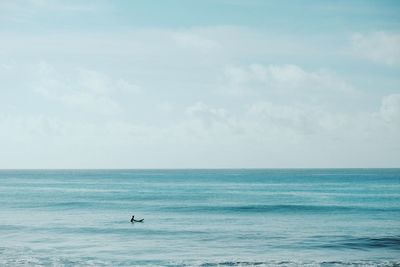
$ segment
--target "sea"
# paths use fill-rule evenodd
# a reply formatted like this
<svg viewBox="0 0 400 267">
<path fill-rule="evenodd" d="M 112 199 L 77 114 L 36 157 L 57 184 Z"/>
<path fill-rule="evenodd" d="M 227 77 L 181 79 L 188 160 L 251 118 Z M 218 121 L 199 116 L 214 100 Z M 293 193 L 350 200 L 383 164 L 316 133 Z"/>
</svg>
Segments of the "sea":
<svg viewBox="0 0 400 267">
<path fill-rule="evenodd" d="M 0 170 L 0 266 L 400 266 L 400 169 L 200 169 L 182 170 Z M 145 219 L 142 223 L 130 223 L 132 215 L 137 219 Z"/>
</svg>

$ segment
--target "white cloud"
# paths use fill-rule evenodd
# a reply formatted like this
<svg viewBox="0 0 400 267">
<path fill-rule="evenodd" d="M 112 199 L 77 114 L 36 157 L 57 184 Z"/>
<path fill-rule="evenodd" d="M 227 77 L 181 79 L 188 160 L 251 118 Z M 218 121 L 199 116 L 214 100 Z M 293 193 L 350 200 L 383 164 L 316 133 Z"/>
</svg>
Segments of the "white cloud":
<svg viewBox="0 0 400 267">
<path fill-rule="evenodd" d="M 209 119 L 211 118 L 217 120 L 221 120 L 225 118 L 226 118 L 227 114 L 226 110 L 221 108 L 213 108 L 209 107 L 203 103 L 202 102 L 198 102 L 194 104 L 194 105 L 187 108 L 186 111 L 189 115 L 195 116 L 199 116 L 208 120 Z"/>
<path fill-rule="evenodd" d="M 391 122 L 398 126 L 400 126 L 400 94 L 392 94 L 386 96 L 382 99 L 381 110 L 380 108 L 380 113 L 383 119 L 387 122 Z"/>
<path fill-rule="evenodd" d="M 324 136 L 335 139 L 337 134 L 352 127 L 354 122 L 360 116 L 359 113 L 345 113 L 338 111 L 332 111 L 322 106 L 316 106 L 309 104 L 298 104 L 276 103 L 265 101 L 259 101 L 249 106 L 247 113 L 249 115 L 248 120 L 253 122 L 253 123 L 259 131 L 276 133 L 277 135 L 285 133 L 298 138 L 302 138 L 308 136 L 313 136 L 313 138 Z M 371 116 L 363 114 L 362 117 Z"/>
<path fill-rule="evenodd" d="M 9 33 L 0 44 L 3 65 L 0 65 L 1 84 L 0 97 L 1 104 L 0 123 L 0 162 L 1 166 L 86 167 L 286 167 L 389 166 L 399 157 L 398 129 L 392 126 L 398 123 L 398 94 L 385 97 L 380 110 L 376 110 L 383 92 L 370 86 L 360 98 L 354 86 L 333 71 L 323 69 L 328 52 L 324 42 L 315 52 L 312 44 L 294 38 L 272 36 L 260 31 L 231 27 L 209 27 L 183 30 L 135 29 L 123 32 L 80 33 L 72 31 L 51 35 Z M 26 69 L 39 58 L 49 63 L 39 64 L 36 72 Z M 37 147 L 41 147 L 43 161 L 34 156 Z M 26 82 L 34 87 L 36 94 L 26 90 Z M 237 93 L 242 97 L 232 97 L 227 91 Z M 222 88 L 223 94 L 216 94 L 214 90 Z M 328 61 L 329 66 L 334 66 L 338 61 Z M 13 104 L 14 109 L 6 108 L 7 103 Z M 137 84 L 144 85 L 147 93 Z M 248 64 L 252 62 L 263 62 L 263 64 Z M 387 155 L 379 159 L 379 154 Z"/>
<path fill-rule="evenodd" d="M 97 71 L 83 69 L 79 69 L 79 83 L 83 90 L 90 92 L 91 94 L 98 95 L 108 95 L 114 90 L 112 87 L 112 82 L 113 82 L 108 76 L 103 73 L 95 72 Z"/>
<path fill-rule="evenodd" d="M 400 33 L 378 32 L 373 32 L 375 33 L 365 34 L 357 33 L 352 36 L 352 44 L 356 54 L 357 54 L 375 62 L 380 63 L 391 65 L 398 64 L 400 63 Z"/>
<path fill-rule="evenodd" d="M 67 106 L 78 107 L 84 110 L 92 112 L 107 114 L 119 113 L 123 109 L 114 96 L 125 93 L 137 93 L 141 91 L 139 87 L 123 79 L 113 79 L 106 75 L 92 70 L 80 69 L 71 72 L 63 73 L 55 70 L 55 68 L 45 62 L 41 62 L 38 67 L 38 80 L 34 85 L 34 90 L 49 99 L 59 101 Z"/>
<path fill-rule="evenodd" d="M 303 107 L 296 106 L 282 105 L 274 104 L 270 102 L 259 102 L 250 106 L 249 110 L 249 114 L 258 118 L 260 123 L 265 125 L 266 124 L 270 127 L 284 129 L 288 129 L 293 130 L 300 133 L 305 134 L 313 133 L 319 131 L 322 126 L 320 120 L 321 112 L 319 109 L 307 106 L 301 106 Z"/>
<path fill-rule="evenodd" d="M 267 65 L 253 64 L 245 67 L 229 66 L 224 71 L 225 78 L 224 80 L 228 85 L 229 89 L 236 94 L 241 94 L 252 93 L 252 90 L 264 90 L 282 92 L 310 94 L 319 94 L 342 93 L 354 95 L 359 92 L 349 84 L 337 77 L 334 73 L 322 70 L 312 71 L 307 71 L 296 65 Z"/>
<path fill-rule="evenodd" d="M 186 112 L 189 116 L 189 120 L 185 121 L 184 124 L 186 128 L 191 128 L 190 131 L 199 131 L 205 133 L 209 131 L 213 131 L 216 129 L 218 131 L 222 129 L 228 133 L 226 134 L 234 134 L 241 133 L 243 129 L 238 123 L 237 119 L 232 116 L 226 109 L 222 108 L 217 108 L 211 107 L 207 105 L 202 102 L 198 102 L 193 105 L 186 108 Z"/>
<path fill-rule="evenodd" d="M 17 0 L 16 2 L 22 7 L 23 5 L 27 3 L 31 5 L 31 8 L 45 9 L 61 11 L 91 11 L 97 9 L 95 4 L 88 4 L 88 2 L 83 3 L 82 1 L 70 1 L 48 0 L 35 0 L 21 1 Z"/>
<path fill-rule="evenodd" d="M 100 9 L 104 4 L 97 1 L 92 3 L 85 1 L 85 3 L 82 1 L 70 1 L 48 0 L 14 0 L 12 1 L 0 1 L 0 20 L 8 22 L 19 23 L 30 23 L 35 22 L 37 17 L 41 17 L 48 16 L 47 12 L 57 12 L 57 15 L 63 15 L 63 13 L 70 14 L 74 12 L 80 12 L 87 13 L 96 11 Z"/>
<path fill-rule="evenodd" d="M 137 94 L 139 94 L 143 93 L 143 88 L 140 86 L 129 82 L 123 79 L 119 79 L 115 81 L 115 87 L 122 92 Z"/>
<path fill-rule="evenodd" d="M 307 105 L 297 106 L 267 102 L 257 102 L 250 106 L 247 113 L 233 115 L 229 109 L 212 106 L 202 102 L 198 102 L 185 109 L 187 116 L 181 120 L 164 126 L 149 126 L 150 122 L 139 124 L 125 120 L 99 121 L 95 122 L 67 120 L 61 120 L 54 117 L 33 116 L 19 117 L 14 115 L 0 116 L 0 144 L 3 150 L 0 156 L 0 166 L 15 166 L 15 159 L 25 162 L 28 167 L 41 167 L 44 163 L 40 161 L 45 158 L 47 167 L 172 167 L 309 167 L 326 166 L 330 167 L 359 166 L 389 166 L 398 155 L 399 147 L 398 138 L 399 130 L 391 130 L 381 116 L 375 116 L 375 112 L 347 114 L 325 112 L 322 108 Z M 14 147 L 17 142 L 23 148 L 16 153 Z M 386 158 L 379 158 L 379 153 L 386 153 Z M 40 145 L 40 153 L 38 153 L 35 144 Z"/>
<path fill-rule="evenodd" d="M 202 36 L 198 34 L 188 31 L 186 32 L 176 32 L 172 35 L 177 44 L 182 46 L 185 47 L 190 47 L 203 50 L 207 50 L 220 49 L 222 45 L 218 42 L 214 40 Z"/>
</svg>

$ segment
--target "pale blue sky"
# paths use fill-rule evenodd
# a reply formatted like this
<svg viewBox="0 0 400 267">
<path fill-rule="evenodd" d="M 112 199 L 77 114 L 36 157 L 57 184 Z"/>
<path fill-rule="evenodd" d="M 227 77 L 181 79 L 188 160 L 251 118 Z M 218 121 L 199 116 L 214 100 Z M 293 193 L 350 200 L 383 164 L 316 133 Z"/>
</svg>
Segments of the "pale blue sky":
<svg viewBox="0 0 400 267">
<path fill-rule="evenodd" d="M 0 1 L 0 168 L 235 168 L 328 167 L 400 167 L 400 1 L 254 1 L 234 0 L 194 1 L 161 0 L 157 1 L 64 1 L 38 0 L 15 1 Z"/>
</svg>

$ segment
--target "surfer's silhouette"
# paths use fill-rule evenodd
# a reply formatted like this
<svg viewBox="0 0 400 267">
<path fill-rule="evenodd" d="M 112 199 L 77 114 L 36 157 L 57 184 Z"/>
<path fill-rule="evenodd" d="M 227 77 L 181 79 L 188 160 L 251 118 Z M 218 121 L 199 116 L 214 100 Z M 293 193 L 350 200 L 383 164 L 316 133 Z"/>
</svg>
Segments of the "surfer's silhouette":
<svg viewBox="0 0 400 267">
<path fill-rule="evenodd" d="M 131 223 L 138 222 L 143 222 L 144 219 L 136 220 L 134 219 L 134 215 L 132 215 L 132 217 L 130 221 Z"/>
</svg>

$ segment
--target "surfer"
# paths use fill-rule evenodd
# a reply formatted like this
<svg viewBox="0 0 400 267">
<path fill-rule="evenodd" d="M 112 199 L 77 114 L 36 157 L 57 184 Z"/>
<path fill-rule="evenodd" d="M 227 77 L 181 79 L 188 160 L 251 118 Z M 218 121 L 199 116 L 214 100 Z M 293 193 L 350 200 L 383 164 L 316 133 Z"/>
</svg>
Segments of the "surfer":
<svg viewBox="0 0 400 267">
<path fill-rule="evenodd" d="M 139 222 L 143 222 L 144 219 L 136 220 L 134 219 L 134 215 L 133 215 L 130 221 L 132 222 L 130 223 Z"/>
</svg>

